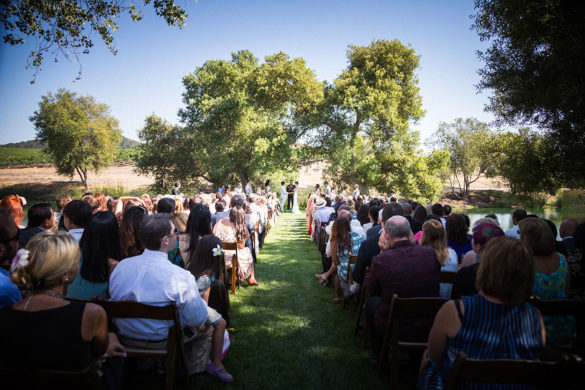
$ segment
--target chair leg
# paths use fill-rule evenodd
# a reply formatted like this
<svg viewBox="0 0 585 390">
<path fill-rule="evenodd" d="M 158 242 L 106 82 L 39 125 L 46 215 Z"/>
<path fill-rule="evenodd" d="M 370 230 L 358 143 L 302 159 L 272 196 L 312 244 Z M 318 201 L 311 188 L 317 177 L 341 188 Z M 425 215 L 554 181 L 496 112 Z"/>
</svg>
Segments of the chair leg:
<svg viewBox="0 0 585 390">
<path fill-rule="evenodd" d="M 168 339 L 167 343 L 170 343 L 169 348 L 169 353 L 166 358 L 167 363 L 166 366 L 165 389 L 168 390 L 172 390 L 174 386 L 174 382 L 176 366 L 176 353 L 177 348 L 176 344 L 174 340 Z"/>
<path fill-rule="evenodd" d="M 356 321 L 354 329 L 354 335 L 357 335 L 359 331 L 360 327 L 360 323 L 365 299 L 364 294 L 365 296 L 365 291 L 364 284 L 362 284 L 362 288 L 360 290 L 360 298 L 358 304 L 358 309 Z"/>
</svg>

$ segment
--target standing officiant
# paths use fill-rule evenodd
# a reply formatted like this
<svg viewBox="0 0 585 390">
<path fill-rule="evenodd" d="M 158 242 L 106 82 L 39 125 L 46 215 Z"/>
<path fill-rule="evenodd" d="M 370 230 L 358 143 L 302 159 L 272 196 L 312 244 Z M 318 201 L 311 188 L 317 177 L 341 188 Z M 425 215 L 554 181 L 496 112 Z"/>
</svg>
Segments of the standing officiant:
<svg viewBox="0 0 585 390">
<path fill-rule="evenodd" d="M 293 205 L 294 201 L 294 194 L 296 186 L 293 184 L 293 180 L 290 180 L 290 184 L 286 187 L 287 197 L 287 209 L 290 210 L 291 210 L 291 206 Z"/>
</svg>

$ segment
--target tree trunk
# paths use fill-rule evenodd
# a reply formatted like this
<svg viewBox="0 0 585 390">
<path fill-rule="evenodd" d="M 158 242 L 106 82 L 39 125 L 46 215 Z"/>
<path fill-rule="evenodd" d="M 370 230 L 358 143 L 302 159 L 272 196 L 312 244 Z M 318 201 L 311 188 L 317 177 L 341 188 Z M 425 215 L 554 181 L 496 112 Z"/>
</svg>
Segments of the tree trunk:
<svg viewBox="0 0 585 390">
<path fill-rule="evenodd" d="M 246 189 L 245 188 L 247 184 L 247 178 L 243 168 L 241 166 L 238 170 L 238 174 L 242 185 L 242 189 Z"/>
<path fill-rule="evenodd" d="M 85 188 L 86 192 L 90 191 L 89 190 L 89 187 L 87 179 L 87 170 L 83 170 L 77 167 L 75 168 L 81 180 L 81 181 Z"/>
</svg>

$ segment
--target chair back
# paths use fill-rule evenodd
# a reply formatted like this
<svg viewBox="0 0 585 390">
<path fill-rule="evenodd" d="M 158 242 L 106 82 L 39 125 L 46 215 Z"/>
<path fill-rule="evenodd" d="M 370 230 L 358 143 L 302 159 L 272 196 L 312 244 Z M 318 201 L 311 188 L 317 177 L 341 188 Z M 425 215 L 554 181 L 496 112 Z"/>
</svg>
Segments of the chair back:
<svg viewBox="0 0 585 390">
<path fill-rule="evenodd" d="M 351 272 L 352 270 L 351 265 L 354 265 L 354 267 L 357 263 L 358 256 L 355 254 L 349 254 L 348 259 L 347 272 L 346 279 L 346 283 L 350 284 L 353 280 L 351 276 Z"/>
<path fill-rule="evenodd" d="M 585 312 L 585 300 L 572 300 L 568 299 L 562 300 L 541 300 L 540 298 L 532 296 L 528 301 L 539 310 L 543 316 L 568 315 L 583 315 Z"/>
<path fill-rule="evenodd" d="M 0 377 L 3 388 L 10 389 L 44 389 L 49 388 L 72 389 L 81 389 L 98 390 L 102 388 L 96 365 L 92 364 L 79 371 L 71 371 L 49 370 L 22 368 L 0 368 Z"/>
<path fill-rule="evenodd" d="M 446 271 L 440 271 L 439 279 L 440 283 L 448 283 L 453 284 L 457 273 L 456 272 Z"/>
<path fill-rule="evenodd" d="M 484 360 L 467 358 L 465 352 L 459 351 L 448 378 L 446 389 L 453 389 L 460 388 L 463 382 L 498 384 L 517 384 L 536 385 L 540 388 L 562 389 L 575 387 L 580 389 L 583 385 L 583 378 L 582 373 L 585 366 L 585 362 L 553 362 L 506 359 L 494 359 Z"/>
<path fill-rule="evenodd" d="M 187 385 L 190 386 L 190 379 L 188 373 L 186 356 L 182 339 L 182 330 L 175 302 L 171 302 L 165 306 L 153 306 L 133 301 L 108 301 L 101 299 L 94 299 L 93 302 L 103 307 L 107 314 L 109 319 L 120 318 L 137 318 L 172 321 L 173 326 L 169 327 L 167 342 L 167 351 L 160 351 L 126 347 L 127 353 L 129 357 L 141 357 L 154 358 L 166 357 L 167 364 L 166 371 L 166 384 L 165 388 L 169 390 L 173 388 L 175 375 L 175 367 L 177 360 L 177 356 L 182 360 L 185 379 Z"/>
<path fill-rule="evenodd" d="M 447 300 L 437 297 L 405 298 L 399 298 L 397 294 L 393 294 L 389 308 L 388 319 L 378 363 L 378 372 L 380 377 L 382 376 L 385 368 L 388 349 L 391 353 L 391 389 L 397 389 L 398 379 L 398 366 L 399 350 L 414 350 L 423 351 L 427 346 L 426 340 L 419 342 L 400 340 L 399 320 L 408 317 L 434 317 L 439 310 Z"/>
<path fill-rule="evenodd" d="M 231 250 L 235 251 L 231 261 L 231 268 L 225 267 L 231 270 L 231 294 L 235 294 L 237 285 L 239 289 L 238 266 L 239 268 L 238 257 L 238 247 L 237 242 L 222 242 L 223 250 Z"/>
</svg>

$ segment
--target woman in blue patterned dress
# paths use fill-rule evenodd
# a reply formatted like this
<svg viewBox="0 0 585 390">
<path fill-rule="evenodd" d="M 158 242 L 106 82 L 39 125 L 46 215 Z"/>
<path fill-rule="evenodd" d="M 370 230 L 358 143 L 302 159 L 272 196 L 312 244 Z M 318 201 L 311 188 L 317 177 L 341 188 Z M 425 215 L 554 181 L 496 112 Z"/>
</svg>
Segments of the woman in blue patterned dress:
<svg viewBox="0 0 585 390">
<path fill-rule="evenodd" d="M 328 271 L 318 276 L 321 281 L 326 280 L 331 274 L 333 276 L 335 295 L 333 301 L 338 302 L 342 299 L 343 295 L 340 284 L 340 280 L 345 280 L 347 276 L 348 266 L 349 254 L 357 254 L 360 246 L 363 240 L 359 234 L 351 231 L 350 223 L 347 217 L 342 214 L 334 221 L 332 226 L 330 242 L 332 265 Z"/>
<path fill-rule="evenodd" d="M 436 364 L 442 362 L 443 381 L 447 378 L 458 351 L 464 351 L 470 359 L 517 359 L 536 360 L 540 351 L 545 346 L 545 332 L 542 317 L 539 311 L 527 301 L 531 294 L 534 281 L 534 261 L 530 249 L 519 240 L 511 237 L 500 237 L 490 241 L 483 250 L 476 281 L 479 294 L 465 297 L 460 300 L 449 300 L 438 312 L 429 336 L 428 347 L 424 354 L 421 369 L 425 368 L 431 359 Z M 506 385 L 478 385 L 464 384 L 463 388 L 489 388 L 507 389 Z"/>
<path fill-rule="evenodd" d="M 545 221 L 538 218 L 528 217 L 518 223 L 521 239 L 533 252 L 535 263 L 535 281 L 531 294 L 544 300 L 559 300 L 566 299 L 570 281 L 567 261 L 561 253 L 555 252 L 556 243 L 554 235 Z M 574 316 L 545 316 L 544 321 L 546 329 L 548 344 L 566 344 L 571 342 L 574 330 Z"/>
</svg>

